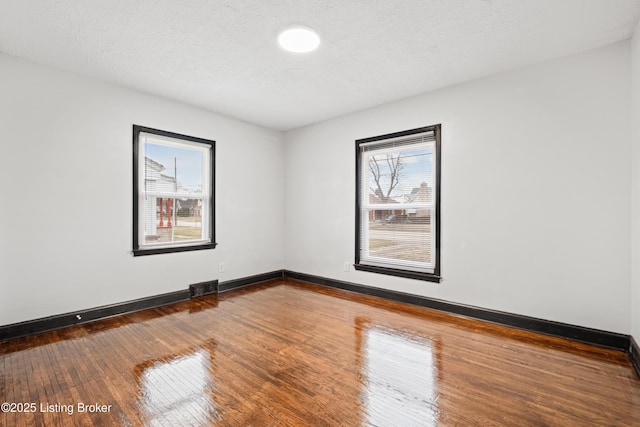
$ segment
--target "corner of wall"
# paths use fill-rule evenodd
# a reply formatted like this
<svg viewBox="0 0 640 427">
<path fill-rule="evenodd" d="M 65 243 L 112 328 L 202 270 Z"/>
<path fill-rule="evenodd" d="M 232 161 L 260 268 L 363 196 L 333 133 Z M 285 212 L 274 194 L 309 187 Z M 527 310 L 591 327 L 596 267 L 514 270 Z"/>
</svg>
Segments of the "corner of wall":
<svg viewBox="0 0 640 427">
<path fill-rule="evenodd" d="M 631 41 L 631 123 L 632 171 L 631 200 L 632 212 L 631 227 L 632 231 L 631 244 L 631 334 L 636 340 L 640 339 L 640 19 L 636 24 Z"/>
</svg>

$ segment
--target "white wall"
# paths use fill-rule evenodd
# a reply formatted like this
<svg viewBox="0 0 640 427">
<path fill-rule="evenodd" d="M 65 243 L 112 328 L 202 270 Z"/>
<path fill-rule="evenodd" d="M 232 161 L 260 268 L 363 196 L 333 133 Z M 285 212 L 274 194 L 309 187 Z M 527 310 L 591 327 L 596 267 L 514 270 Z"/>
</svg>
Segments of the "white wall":
<svg viewBox="0 0 640 427">
<path fill-rule="evenodd" d="M 633 153 L 632 160 L 633 164 L 632 168 L 633 172 L 632 191 L 632 296 L 631 300 L 632 322 L 631 333 L 636 341 L 640 343 L 640 20 L 635 28 L 631 46 L 632 76 L 632 141 Z"/>
<path fill-rule="evenodd" d="M 630 83 L 629 42 L 625 42 L 407 99 L 285 133 L 286 178 L 285 187 L 285 257 L 287 269 L 363 284 L 553 320 L 624 333 L 630 330 L 630 182 Z M 342 272 L 343 261 L 354 261 L 354 140 L 438 123 L 442 123 L 442 283 L 437 284 L 356 271 Z"/>
<path fill-rule="evenodd" d="M 640 336 L 640 272 L 634 269 L 631 293 L 631 209 L 630 114 L 631 96 L 630 45 L 626 42 L 404 100 L 286 133 L 284 147 L 280 133 L 184 105 L 0 55 L 0 237 L 0 325 L 183 289 L 191 283 L 215 279 L 223 281 L 282 268 L 442 299 Z M 352 271 L 342 272 L 343 262 L 354 260 L 354 139 L 437 123 L 443 124 L 442 268 L 444 281 L 438 284 Z M 131 127 L 132 123 L 217 140 L 217 248 L 213 250 L 141 257 L 131 257 Z M 637 28 L 633 42 L 634 88 L 634 266 L 640 265 L 640 190 L 639 41 Z M 226 273 L 217 273 L 218 262 L 226 263 Z"/>
<path fill-rule="evenodd" d="M 0 54 L 0 180 L 2 188 L 0 200 L 0 325 L 184 289 L 191 283 L 216 279 L 223 281 L 280 269 L 283 265 L 283 142 L 281 133 L 159 98 L 135 92 L 6 56 Z M 217 160 L 217 249 L 211 250 L 138 257 L 132 257 L 132 124 L 136 124 L 216 140 Z M 226 262 L 226 273 L 218 274 L 218 262 Z"/>
</svg>

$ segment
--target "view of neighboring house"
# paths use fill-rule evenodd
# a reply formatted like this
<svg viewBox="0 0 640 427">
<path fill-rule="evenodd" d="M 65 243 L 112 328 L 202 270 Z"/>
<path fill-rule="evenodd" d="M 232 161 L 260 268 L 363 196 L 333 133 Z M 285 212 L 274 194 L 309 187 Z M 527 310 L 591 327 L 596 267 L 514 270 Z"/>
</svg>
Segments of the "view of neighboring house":
<svg viewBox="0 0 640 427">
<path fill-rule="evenodd" d="M 145 156 L 145 190 L 150 193 L 157 192 L 168 192 L 175 193 L 177 190 L 176 178 L 161 174 L 165 168 L 163 165 Z M 169 203 L 171 201 L 149 195 L 145 201 L 145 235 L 150 236 L 159 234 L 156 228 L 166 226 L 171 222 L 165 223 L 164 218 L 166 212 L 168 222 L 170 217 L 169 209 L 170 205 L 165 203 Z M 160 218 L 160 223 L 158 220 L 158 215 Z"/>
<path fill-rule="evenodd" d="M 201 217 L 202 213 L 202 201 L 199 199 L 177 199 L 175 209 L 176 207 L 176 213 L 178 216 L 197 217 Z"/>
<path fill-rule="evenodd" d="M 433 189 L 426 182 L 422 182 L 420 186 L 413 188 L 410 193 L 394 197 L 385 197 L 379 189 L 374 192 L 369 192 L 369 204 L 411 204 L 415 203 L 428 204 L 433 203 Z M 393 209 L 385 210 L 369 210 L 369 221 L 385 221 L 391 216 L 417 222 L 427 222 L 430 217 L 430 209 Z"/>
<path fill-rule="evenodd" d="M 390 215 L 400 215 L 404 212 L 401 210 L 396 210 L 391 209 L 387 210 L 369 210 L 369 221 L 383 221 Z M 369 194 L 369 204 L 395 204 L 400 203 L 392 198 L 388 198 L 384 196 L 382 192 L 379 189 L 374 192 Z"/>
<path fill-rule="evenodd" d="M 145 208 L 145 240 L 163 241 L 171 236 L 170 229 L 176 226 L 176 217 L 194 217 L 198 218 L 202 216 L 202 200 L 191 198 L 176 198 L 175 193 L 189 191 L 179 185 L 174 177 L 162 174 L 165 169 L 164 165 L 145 156 L 145 188 L 147 196 L 144 202 Z M 158 193 L 173 194 L 175 197 L 160 197 L 152 195 Z M 198 190 L 192 194 L 200 194 Z"/>
<path fill-rule="evenodd" d="M 432 189 L 426 182 L 422 182 L 420 186 L 413 189 L 411 193 L 408 195 L 405 203 L 416 203 L 429 204 L 433 203 L 433 193 Z M 422 218 L 426 219 L 430 218 L 430 209 L 407 209 L 405 212 L 408 217 L 412 218 Z"/>
</svg>

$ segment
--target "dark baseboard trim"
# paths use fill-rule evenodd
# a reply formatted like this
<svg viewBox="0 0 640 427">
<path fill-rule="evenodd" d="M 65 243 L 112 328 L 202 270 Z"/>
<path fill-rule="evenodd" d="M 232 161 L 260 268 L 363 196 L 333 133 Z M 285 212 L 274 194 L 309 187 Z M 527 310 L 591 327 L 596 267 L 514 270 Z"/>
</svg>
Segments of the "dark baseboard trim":
<svg viewBox="0 0 640 427">
<path fill-rule="evenodd" d="M 278 270 L 270 272 L 227 281 L 219 283 L 217 292 L 221 293 L 247 286 L 266 281 L 280 278 L 284 277 L 284 270 Z"/>
<path fill-rule="evenodd" d="M 401 302 L 512 327 L 615 349 L 626 352 L 639 378 L 640 376 L 640 348 L 632 336 L 541 319 L 466 305 L 400 292 L 286 270 L 277 270 L 271 272 L 232 280 L 220 283 L 216 280 L 193 284 L 187 289 L 109 305 L 0 326 L 0 341 L 27 336 L 111 317 L 184 301 L 197 296 L 228 291 L 283 277 L 299 280 L 370 296 Z"/>
<path fill-rule="evenodd" d="M 622 334 L 536 318 L 461 304 L 400 292 L 331 279 L 323 277 L 285 270 L 283 275 L 288 278 L 300 280 L 362 294 L 410 304 L 467 317 L 544 334 L 628 352 L 630 345 L 630 336 Z"/>
<path fill-rule="evenodd" d="M 633 366 L 638 377 L 640 378 L 640 348 L 632 335 L 630 338 L 630 343 L 628 351 L 630 360 Z"/>
<path fill-rule="evenodd" d="M 124 314 L 165 305 L 190 299 L 190 293 L 188 289 L 177 291 L 99 307 L 36 319 L 8 325 L 0 326 L 0 341 L 31 335 L 75 325 L 82 324 L 105 318 Z"/>
<path fill-rule="evenodd" d="M 193 297 L 227 291 L 269 280 L 283 277 L 283 269 L 271 272 L 242 278 L 220 283 L 216 280 L 202 282 L 190 285 L 187 289 L 99 307 L 67 313 L 6 325 L 0 326 L 0 341 L 27 336 L 80 324 L 86 323 L 110 317 L 134 312 L 187 300 Z"/>
</svg>

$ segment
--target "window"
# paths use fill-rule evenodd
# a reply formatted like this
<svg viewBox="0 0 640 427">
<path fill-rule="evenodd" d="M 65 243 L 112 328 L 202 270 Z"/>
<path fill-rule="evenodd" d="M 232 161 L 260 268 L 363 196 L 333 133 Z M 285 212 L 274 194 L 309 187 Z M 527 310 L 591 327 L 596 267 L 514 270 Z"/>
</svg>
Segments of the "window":
<svg viewBox="0 0 640 427">
<path fill-rule="evenodd" d="M 214 169 L 215 142 L 209 140 L 133 125 L 133 219 L 133 252 L 134 256 L 183 251 L 209 249 L 216 247 L 214 232 Z"/>
<path fill-rule="evenodd" d="M 356 141 L 357 196 L 356 209 L 356 256 L 355 269 L 360 270 L 430 281 L 440 282 L 439 228 L 440 220 L 440 125 L 426 127 L 363 139 Z"/>
</svg>

